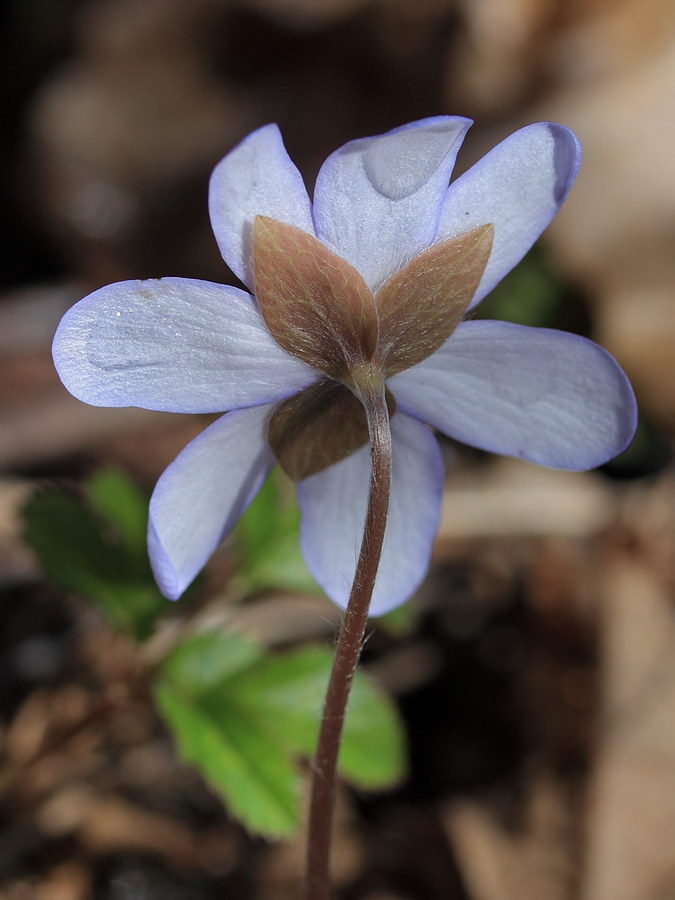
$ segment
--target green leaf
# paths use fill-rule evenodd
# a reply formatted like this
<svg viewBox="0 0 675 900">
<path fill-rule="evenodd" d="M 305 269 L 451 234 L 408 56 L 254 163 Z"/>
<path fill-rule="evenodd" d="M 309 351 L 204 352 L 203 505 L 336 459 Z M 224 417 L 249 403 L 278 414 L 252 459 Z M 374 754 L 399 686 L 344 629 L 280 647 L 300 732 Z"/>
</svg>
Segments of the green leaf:
<svg viewBox="0 0 675 900">
<path fill-rule="evenodd" d="M 271 837 L 290 837 L 299 825 L 299 777 L 284 747 L 276 741 L 263 722 L 252 718 L 224 697 L 216 709 L 212 704 L 195 704 L 194 700 L 182 695 L 179 688 L 169 682 L 161 681 L 155 688 L 156 703 L 173 730 L 182 759 L 198 768 L 208 783 L 224 797 L 231 812 L 251 831 Z"/>
<path fill-rule="evenodd" d="M 502 281 L 481 304 L 476 313 L 482 318 L 506 320 L 533 327 L 554 327 L 557 323 L 558 314 L 564 297 L 564 287 L 541 253 L 535 248 Z"/>
<path fill-rule="evenodd" d="M 140 550 L 145 556 L 148 513 L 148 499 L 125 473 L 117 469 L 110 468 L 98 470 L 87 482 L 86 489 L 91 508 L 103 519 L 113 524 L 130 550 Z"/>
<path fill-rule="evenodd" d="M 264 659 L 249 671 L 242 672 L 230 687 L 250 708 L 258 708 L 274 718 L 276 732 L 298 752 L 311 757 L 315 750 L 321 711 L 334 655 L 325 647 L 308 647 L 274 658 Z M 339 770 L 346 779 L 361 788 L 377 790 L 394 785 L 406 774 L 405 745 L 402 726 L 391 701 L 365 674 L 357 671 L 350 696 L 339 760 Z"/>
<path fill-rule="evenodd" d="M 357 672 L 349 699 L 345 729 L 339 760 L 339 768 L 346 779 L 355 785 L 368 790 L 377 790 L 390 788 L 401 782 L 406 775 L 407 763 L 405 733 L 397 712 L 390 699 L 372 680 L 362 673 Z"/>
<path fill-rule="evenodd" d="M 113 626 L 142 640 L 152 634 L 157 616 L 168 607 L 155 585 L 144 547 L 130 546 L 120 531 L 120 523 L 126 518 L 127 536 L 132 533 L 128 503 L 126 516 L 120 512 L 123 503 L 118 504 L 117 512 L 104 516 L 106 491 L 94 482 L 94 492 L 99 511 L 85 498 L 62 488 L 50 488 L 32 495 L 22 510 L 24 538 L 37 554 L 44 572 L 53 583 L 66 590 L 74 592 L 96 603 Z M 114 507 L 112 492 L 108 484 L 108 507 Z"/>
<path fill-rule="evenodd" d="M 260 646 L 244 636 L 233 634 L 224 635 L 216 631 L 208 631 L 191 636 L 178 645 L 163 662 L 162 671 L 167 678 L 195 695 L 213 688 L 217 689 L 227 680 L 261 659 L 263 654 Z"/>
<path fill-rule="evenodd" d="M 23 507 L 24 538 L 38 555 L 46 574 L 63 587 L 85 594 L 98 591 L 106 585 L 108 578 L 119 576 L 119 565 L 126 565 L 117 547 L 103 536 L 100 520 L 74 495 L 55 488 L 34 494 Z"/>
<path fill-rule="evenodd" d="M 246 593 L 254 593 L 265 590 L 284 590 L 306 594 L 317 594 L 321 592 L 308 570 L 300 551 L 297 534 L 292 533 L 281 537 L 271 543 L 266 553 L 257 559 L 248 569 L 240 570 L 239 574 L 244 584 Z"/>
<path fill-rule="evenodd" d="M 274 471 L 268 478 L 257 496 L 240 519 L 234 533 L 239 560 L 237 574 L 245 594 L 270 589 L 282 589 L 307 593 L 318 593 L 319 589 L 309 572 L 300 551 L 299 538 L 299 526 L 300 518 L 291 483 L 278 471 Z"/>
<path fill-rule="evenodd" d="M 287 837 L 296 830 L 299 820 L 299 778 L 287 746 L 277 739 L 267 716 L 241 703 L 235 691 L 229 690 L 233 677 L 246 671 L 263 657 L 261 647 L 236 633 L 225 635 L 212 631 L 190 637 L 175 649 L 163 663 L 155 691 L 158 706 L 174 732 L 182 759 L 198 768 L 208 783 L 223 797 L 232 813 L 251 831 L 272 837 Z"/>
<path fill-rule="evenodd" d="M 408 601 L 387 613 L 378 619 L 378 624 L 390 634 L 396 637 L 404 637 L 410 635 L 416 628 L 418 621 L 418 608 L 413 602 Z"/>
<path fill-rule="evenodd" d="M 327 648 L 309 647 L 279 656 L 266 657 L 255 643 L 239 635 L 211 632 L 191 637 L 174 651 L 162 665 L 156 687 L 157 703 L 175 734 L 182 759 L 196 766 L 233 812 L 251 831 L 270 836 L 288 836 L 299 823 L 298 776 L 293 762 L 297 756 L 313 756 L 323 700 L 333 656 Z M 357 672 L 350 701 L 339 763 L 342 775 L 360 788 L 379 789 L 393 785 L 406 773 L 402 726 L 390 701 L 369 679 Z"/>
<path fill-rule="evenodd" d="M 283 503 L 278 475 L 273 472 L 265 481 L 259 492 L 239 520 L 235 532 L 239 552 L 245 565 L 254 564 L 257 558 L 265 554 L 270 544 L 289 529 L 296 527 L 297 521 L 289 503 Z"/>
</svg>

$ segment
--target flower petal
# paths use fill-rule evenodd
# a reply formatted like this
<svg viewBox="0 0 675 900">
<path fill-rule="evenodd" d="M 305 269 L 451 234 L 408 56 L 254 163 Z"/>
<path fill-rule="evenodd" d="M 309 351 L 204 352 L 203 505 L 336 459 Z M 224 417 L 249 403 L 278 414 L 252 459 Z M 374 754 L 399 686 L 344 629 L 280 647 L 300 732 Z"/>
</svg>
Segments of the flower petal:
<svg viewBox="0 0 675 900">
<path fill-rule="evenodd" d="M 314 235 L 314 229 L 309 198 L 301 174 L 288 156 L 278 126 L 271 123 L 253 132 L 223 158 L 213 171 L 209 187 L 209 208 L 212 226 L 221 254 L 234 273 L 253 291 L 254 281 L 252 257 L 252 228 L 256 215 L 263 215 L 302 229 Z"/>
<path fill-rule="evenodd" d="M 556 214 L 571 187 L 580 164 L 580 146 L 574 134 L 565 127 L 552 123 L 537 123 L 517 131 L 498 145 L 451 185 L 442 208 L 436 241 L 445 240 L 479 225 L 491 224 L 495 227 L 492 253 L 470 308 L 476 305 L 522 258 Z"/>
<path fill-rule="evenodd" d="M 398 411 L 391 419 L 393 446 L 393 477 L 389 516 L 381 561 L 370 609 L 370 615 L 381 615 L 402 604 L 416 589 L 426 574 L 438 521 L 444 479 L 443 466 L 437 442 L 430 429 Z M 346 607 L 353 580 L 365 522 L 370 472 L 370 449 L 366 446 L 335 465 L 297 484 L 297 494 L 302 514 L 301 541 L 303 553 L 312 574 L 333 601 L 342 608 Z"/>
<path fill-rule="evenodd" d="M 318 373 L 279 347 L 269 332 L 251 295 L 235 288 L 192 279 L 168 278 L 121 282 L 107 286 L 80 300 L 63 318 L 55 336 L 53 350 L 55 365 L 66 388 L 79 399 L 96 406 L 138 406 L 149 409 L 188 413 L 215 412 L 279 400 L 315 381 Z"/>
<path fill-rule="evenodd" d="M 422 363 L 392 378 L 388 383 L 400 408 L 424 420 L 451 437 L 489 451 L 522 458 L 551 467 L 583 471 L 601 464 L 621 452 L 632 439 L 636 424 L 636 406 L 630 383 L 614 359 L 595 343 L 574 334 L 493 321 L 474 321 L 461 324 L 443 347 Z"/>
<path fill-rule="evenodd" d="M 314 216 L 318 237 L 354 266 L 373 290 L 433 240 L 437 228 L 439 212 L 458 150 L 471 122 L 466 118 L 445 116 L 421 120 L 393 130 L 383 135 L 352 141 L 333 153 L 324 163 L 317 178 L 314 201 Z"/>
<path fill-rule="evenodd" d="M 162 593 L 170 599 L 177 600 L 197 574 L 252 500 L 274 462 L 266 440 L 266 423 L 271 410 L 270 405 L 226 413 L 187 445 L 160 477 L 150 501 L 148 531 L 148 550 L 155 577 Z"/>
</svg>

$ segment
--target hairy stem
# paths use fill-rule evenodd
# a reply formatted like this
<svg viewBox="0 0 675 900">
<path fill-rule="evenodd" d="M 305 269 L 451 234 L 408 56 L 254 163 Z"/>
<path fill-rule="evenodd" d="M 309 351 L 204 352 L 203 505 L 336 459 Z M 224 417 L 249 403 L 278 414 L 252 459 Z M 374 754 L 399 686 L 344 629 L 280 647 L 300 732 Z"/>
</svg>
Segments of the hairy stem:
<svg viewBox="0 0 675 900">
<path fill-rule="evenodd" d="M 334 660 L 324 705 L 313 772 L 308 827 L 308 842 L 306 900 L 330 900 L 330 852 L 336 785 L 336 769 L 347 703 L 354 674 L 357 667 L 364 637 L 370 603 L 381 556 L 390 497 L 392 460 L 389 419 L 383 384 L 375 386 L 360 398 L 365 406 L 371 447 L 371 469 L 368 504 L 361 547 L 350 597 L 337 642 Z"/>
</svg>

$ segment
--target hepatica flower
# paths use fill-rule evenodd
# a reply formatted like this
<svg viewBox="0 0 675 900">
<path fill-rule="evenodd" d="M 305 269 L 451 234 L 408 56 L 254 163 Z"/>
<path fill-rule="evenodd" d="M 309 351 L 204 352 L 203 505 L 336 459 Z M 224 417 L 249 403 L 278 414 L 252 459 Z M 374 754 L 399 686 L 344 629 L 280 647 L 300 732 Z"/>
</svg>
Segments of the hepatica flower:
<svg viewBox="0 0 675 900">
<path fill-rule="evenodd" d="M 161 477 L 150 501 L 149 553 L 157 581 L 167 598 L 178 598 L 252 500 L 273 464 L 279 463 L 297 483 L 303 553 L 313 576 L 337 604 L 345 607 L 354 575 L 368 498 L 370 454 L 363 400 L 385 383 L 391 425 L 393 469 L 389 519 L 370 614 L 382 614 L 407 600 L 426 574 L 444 485 L 441 455 L 432 428 L 475 447 L 575 471 L 595 467 L 620 452 L 634 435 L 636 412 L 631 386 L 613 358 L 594 343 L 569 333 L 464 318 L 528 250 L 558 210 L 575 177 L 580 157 L 574 134 L 558 124 L 536 123 L 511 135 L 454 182 L 449 183 L 454 161 L 470 122 L 460 117 L 437 117 L 415 122 L 382 135 L 350 142 L 327 158 L 320 170 L 312 203 L 274 124 L 256 130 L 219 162 L 211 178 L 209 198 L 211 221 L 223 258 L 251 292 L 197 280 L 173 277 L 111 284 L 84 298 L 65 315 L 54 340 L 54 359 L 63 384 L 79 399 L 98 406 L 132 406 L 183 413 L 225 412 L 182 451 Z"/>
</svg>

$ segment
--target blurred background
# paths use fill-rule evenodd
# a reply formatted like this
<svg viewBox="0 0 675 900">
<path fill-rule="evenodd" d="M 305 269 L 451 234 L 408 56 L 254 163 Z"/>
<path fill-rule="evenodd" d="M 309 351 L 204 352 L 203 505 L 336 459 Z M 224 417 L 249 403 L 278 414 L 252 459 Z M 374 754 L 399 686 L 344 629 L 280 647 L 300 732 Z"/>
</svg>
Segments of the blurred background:
<svg viewBox="0 0 675 900">
<path fill-rule="evenodd" d="M 432 114 L 460 114 L 476 119 L 459 158 L 458 173 L 519 126 L 546 118 L 575 129 L 585 152 L 580 176 L 560 215 L 537 246 L 482 307 L 482 315 L 585 333 L 613 352 L 633 380 L 642 414 L 634 446 L 599 472 L 562 474 L 445 443 L 449 477 L 432 572 L 404 614 L 372 628 L 364 668 L 394 697 L 405 722 L 411 775 L 388 793 L 343 792 L 336 838 L 336 895 L 349 900 L 664 900 L 675 897 L 675 469 L 675 9 L 669 0 L 36 0 L 6 0 L 2 8 L 0 356 L 0 818 L 0 900 L 182 900 L 298 897 L 302 843 L 275 844 L 247 836 L 195 771 L 181 764 L 149 697 L 146 676 L 174 635 L 198 622 L 238 629 L 275 651 L 313 641 L 329 646 L 337 615 L 300 572 L 266 562 L 265 576 L 246 578 L 241 545 L 231 541 L 219 552 L 190 600 L 169 610 L 141 591 L 151 639 L 141 646 L 124 633 L 124 602 L 81 574 L 113 537 L 84 504 L 97 496 L 97 515 L 126 492 L 144 502 L 160 472 L 209 418 L 87 407 L 69 396 L 53 372 L 49 345 L 60 316 L 78 298 L 109 281 L 171 274 L 233 283 L 210 233 L 205 194 L 212 165 L 253 128 L 275 120 L 310 188 L 325 155 L 346 141 Z"/>
</svg>

